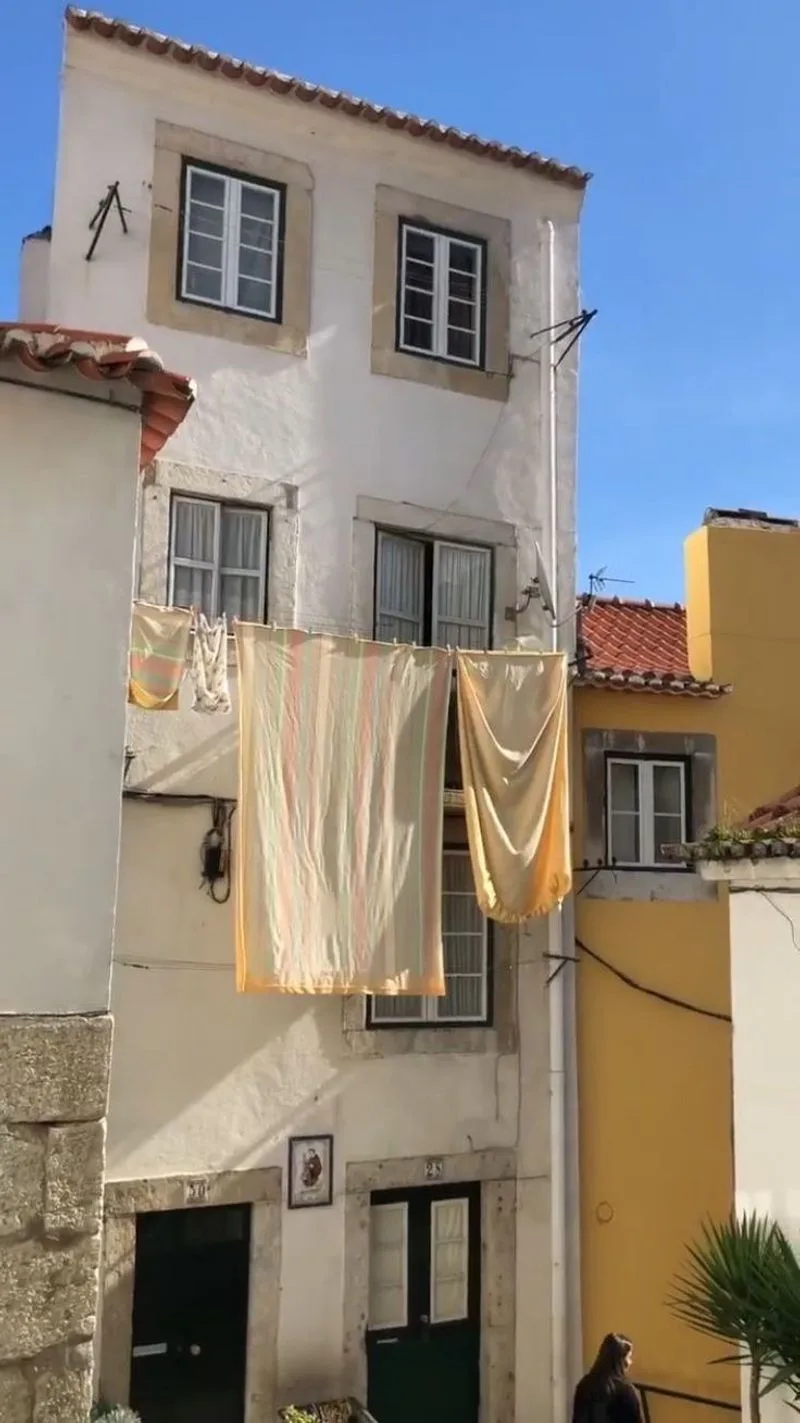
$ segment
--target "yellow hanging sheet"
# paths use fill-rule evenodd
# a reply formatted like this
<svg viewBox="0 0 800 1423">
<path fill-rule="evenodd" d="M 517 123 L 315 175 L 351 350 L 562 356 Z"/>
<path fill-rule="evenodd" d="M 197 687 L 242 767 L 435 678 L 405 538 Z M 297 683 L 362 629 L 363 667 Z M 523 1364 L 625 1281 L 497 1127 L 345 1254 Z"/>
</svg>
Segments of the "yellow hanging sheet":
<svg viewBox="0 0 800 1423">
<path fill-rule="evenodd" d="M 237 986 L 239 990 L 319 994 L 371 993 L 441 995 L 445 989 L 441 935 L 441 862 L 445 741 L 452 658 L 446 652 L 237 623 L 235 630 L 239 672 L 239 847 L 235 866 Z"/>
<path fill-rule="evenodd" d="M 503 923 L 517 923 L 552 910 L 571 889 L 571 866 L 569 836 L 567 716 L 567 663 L 565 655 L 517 652 L 473 653 L 459 651 L 456 655 L 459 734 L 469 844 L 478 903 L 484 915 Z"/>
</svg>

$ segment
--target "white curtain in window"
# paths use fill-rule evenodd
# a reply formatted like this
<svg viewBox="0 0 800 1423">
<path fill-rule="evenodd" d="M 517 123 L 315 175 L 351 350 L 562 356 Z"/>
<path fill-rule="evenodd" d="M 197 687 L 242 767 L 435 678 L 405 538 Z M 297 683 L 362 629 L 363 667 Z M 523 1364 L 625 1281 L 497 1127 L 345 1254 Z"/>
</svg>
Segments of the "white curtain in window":
<svg viewBox="0 0 800 1423">
<path fill-rule="evenodd" d="M 216 615 L 214 604 L 214 582 L 217 506 L 212 503 L 187 499 L 175 499 L 173 506 L 173 575 L 172 604 L 178 607 L 197 607 L 210 618 Z"/>
<path fill-rule="evenodd" d="M 376 636 L 379 641 L 422 642 L 424 607 L 424 567 L 425 547 L 421 542 L 379 533 L 378 558 Z"/>
<path fill-rule="evenodd" d="M 436 545 L 436 583 L 434 591 L 434 640 L 435 645 L 477 649 L 487 648 L 490 642 L 489 625 L 491 553 L 486 549 L 479 549 L 441 543 Z"/>
<path fill-rule="evenodd" d="M 465 1198 L 433 1202 L 431 1208 L 431 1323 L 439 1323 L 466 1318 L 468 1313 L 468 1282 L 469 1242 L 468 1235 L 469 1201 Z"/>
<path fill-rule="evenodd" d="M 263 539 L 266 515 L 261 511 L 223 507 L 222 515 L 220 564 L 221 568 L 220 610 L 226 613 L 228 619 L 238 618 L 244 621 L 261 621 L 264 615 L 263 578 Z"/>
</svg>

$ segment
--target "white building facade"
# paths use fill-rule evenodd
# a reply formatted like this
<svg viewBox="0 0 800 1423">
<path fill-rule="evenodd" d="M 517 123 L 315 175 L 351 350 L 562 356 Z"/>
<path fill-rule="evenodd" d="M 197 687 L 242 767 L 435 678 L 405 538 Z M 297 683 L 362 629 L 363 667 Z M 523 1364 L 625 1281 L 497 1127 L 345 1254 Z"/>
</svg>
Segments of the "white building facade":
<svg viewBox="0 0 800 1423">
<path fill-rule="evenodd" d="M 552 645 L 539 601 L 523 596 L 542 546 L 560 611 L 559 646 L 571 648 L 575 566 L 576 346 L 553 375 L 546 329 L 578 313 L 578 229 L 584 174 L 419 125 L 74 11 L 68 17 L 53 228 L 24 248 L 23 303 L 51 321 L 136 331 L 198 381 L 198 404 L 143 481 L 135 596 L 322 631 L 500 647 L 525 634 Z M 112 1006 L 115 1026 L 108 1135 L 104 1285 L 98 1390 L 108 1401 L 163 1402 L 170 1392 L 218 1398 L 219 1419 L 257 1423 L 283 1404 L 351 1395 L 373 1405 L 379 1423 L 453 1403 L 459 1423 L 560 1416 L 567 1391 L 570 1237 L 569 979 L 547 987 L 562 920 L 519 933 L 483 923 L 474 903 L 457 786 L 446 794 L 444 928 L 469 962 L 469 979 L 441 1005 L 417 1002 L 402 1021 L 364 1000 L 236 995 L 230 902 L 215 903 L 201 884 L 200 849 L 216 807 L 234 808 L 236 717 L 198 717 L 183 690 L 179 711 L 159 714 L 130 710 Z M 331 1204 L 311 1210 L 289 1205 L 290 1138 L 321 1139 L 332 1156 Z M 115 182 L 125 222 L 113 202 L 98 233 L 89 222 Z M 437 1320 L 437 1287 L 448 1279 L 461 1303 Z"/>
</svg>

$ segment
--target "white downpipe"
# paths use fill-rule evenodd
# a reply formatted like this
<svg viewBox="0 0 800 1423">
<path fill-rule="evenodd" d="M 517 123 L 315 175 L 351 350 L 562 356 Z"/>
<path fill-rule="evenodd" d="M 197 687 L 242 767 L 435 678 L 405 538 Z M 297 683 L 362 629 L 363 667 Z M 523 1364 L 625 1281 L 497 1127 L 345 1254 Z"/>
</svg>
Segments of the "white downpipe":
<svg viewBox="0 0 800 1423">
<path fill-rule="evenodd" d="M 566 1142 L 565 1023 L 566 1003 L 564 989 L 565 966 L 553 979 L 548 990 L 549 1022 L 550 1179 L 551 1259 L 551 1355 L 552 1423 L 563 1423 L 568 1413 L 567 1242 L 566 1200 L 567 1196 Z M 547 374 L 547 449 L 549 492 L 549 571 L 554 607 L 551 647 L 555 652 L 561 643 L 558 552 L 558 489 L 556 363 L 558 347 L 548 347 Z M 556 244 L 554 223 L 549 219 L 546 224 L 547 284 L 547 326 L 554 327 L 556 320 Z M 563 912 L 560 907 L 548 916 L 548 952 L 553 956 L 563 954 Z M 548 959 L 550 973 L 558 966 L 558 959 Z"/>
</svg>

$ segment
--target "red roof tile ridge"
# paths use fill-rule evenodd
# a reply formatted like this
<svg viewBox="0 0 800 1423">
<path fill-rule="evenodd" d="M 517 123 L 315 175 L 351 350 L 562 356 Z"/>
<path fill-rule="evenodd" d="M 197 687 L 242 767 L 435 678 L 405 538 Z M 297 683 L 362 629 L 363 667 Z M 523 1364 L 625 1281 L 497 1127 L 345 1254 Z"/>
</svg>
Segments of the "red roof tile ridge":
<svg viewBox="0 0 800 1423">
<path fill-rule="evenodd" d="M 635 610 L 663 612 L 684 614 L 686 610 L 684 605 L 679 602 L 661 602 L 648 599 L 639 599 L 600 595 L 585 592 L 579 595 L 579 602 L 582 608 L 589 610 L 594 607 L 609 607 Z"/>
<path fill-rule="evenodd" d="M 232 57 L 95 11 L 69 5 L 65 12 L 66 23 L 75 31 L 88 32 L 107 40 L 118 40 L 132 48 L 144 48 L 153 55 L 167 57 L 186 65 L 196 64 L 206 72 L 217 72 L 232 80 L 244 80 L 256 87 L 265 87 L 277 94 L 292 97 L 305 102 L 318 102 L 325 107 L 420 138 L 424 138 L 519 168 L 526 168 L 576 189 L 584 189 L 592 175 L 574 166 L 566 165 L 535 152 L 480 137 L 449 126 L 377 104 Z"/>
<path fill-rule="evenodd" d="M 127 381 L 141 392 L 141 437 L 140 462 L 143 467 L 151 461 L 182 422 L 195 400 L 196 390 L 194 381 L 183 375 L 166 370 L 160 357 L 140 338 L 115 333 L 81 330 L 48 323 L 0 322 L 0 357 L 15 360 L 36 374 L 44 374 L 69 366 L 85 379 L 92 381 Z"/>
</svg>

